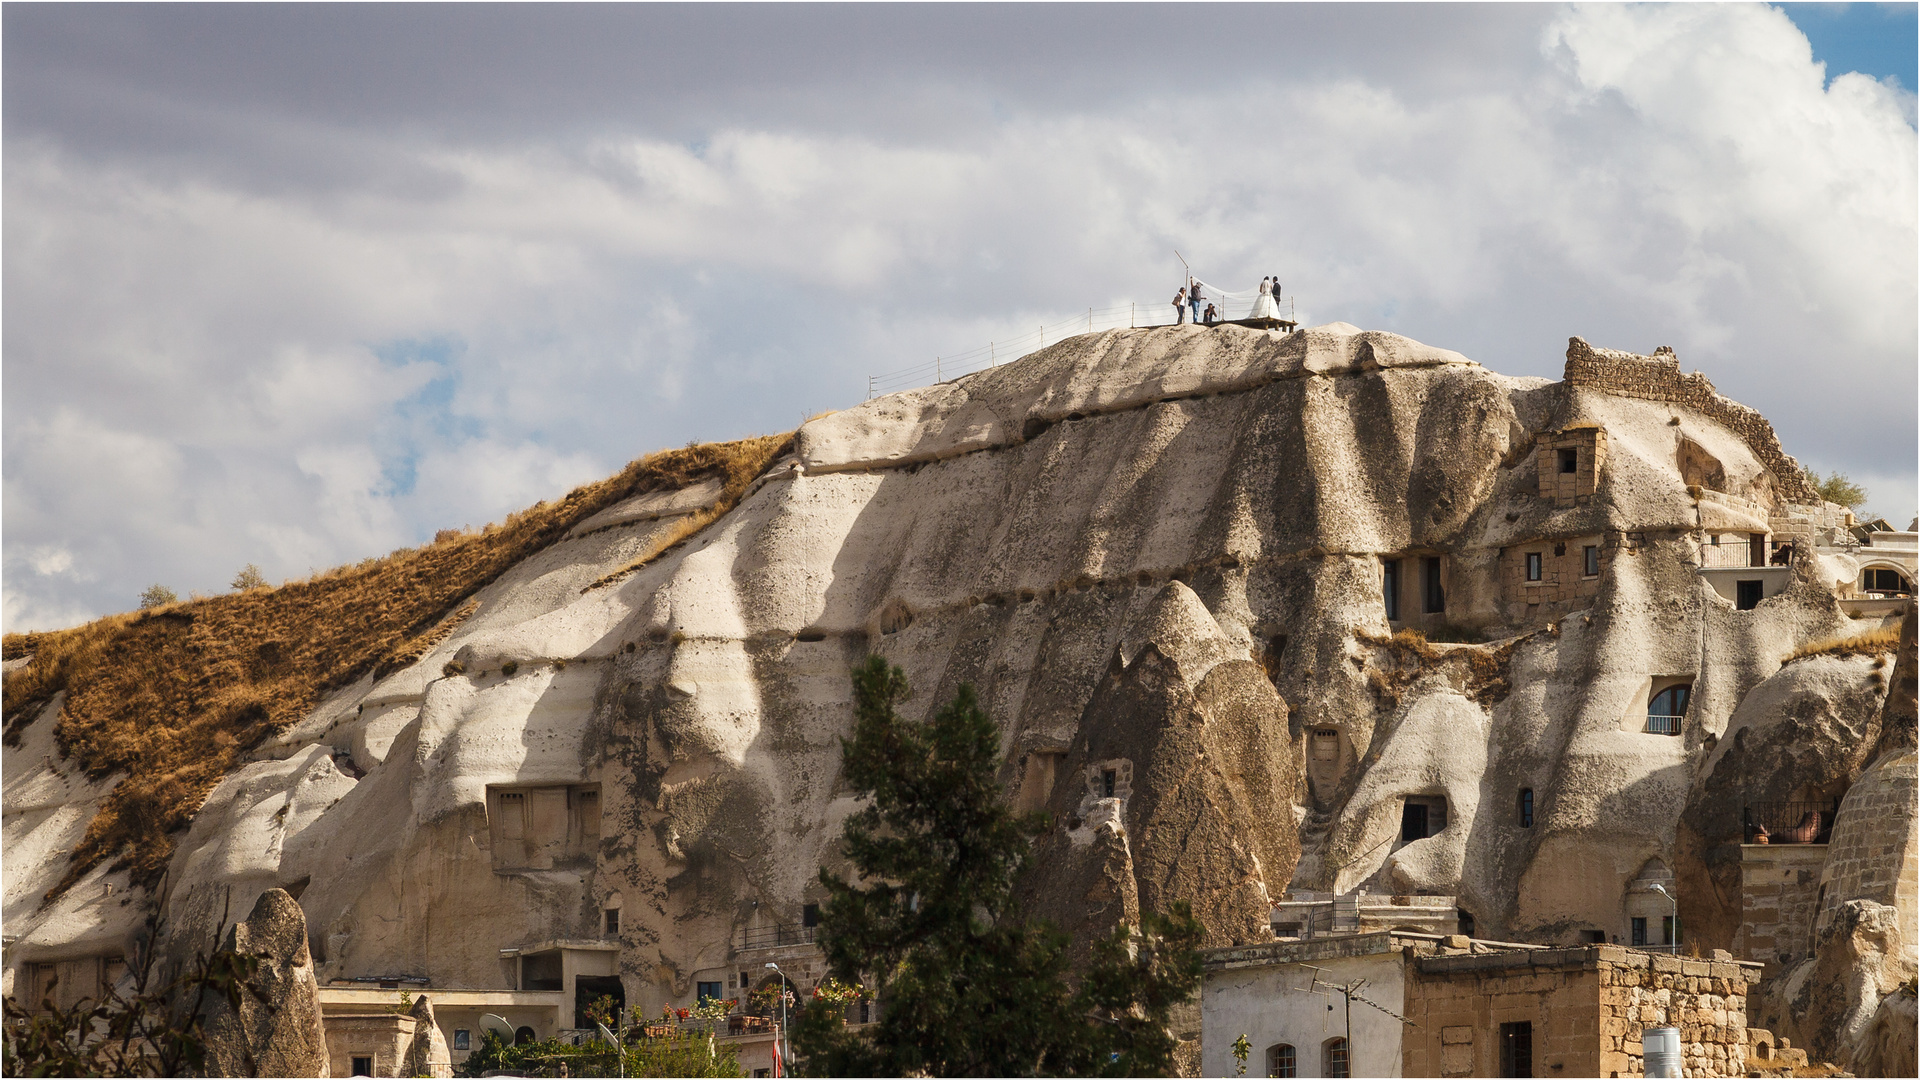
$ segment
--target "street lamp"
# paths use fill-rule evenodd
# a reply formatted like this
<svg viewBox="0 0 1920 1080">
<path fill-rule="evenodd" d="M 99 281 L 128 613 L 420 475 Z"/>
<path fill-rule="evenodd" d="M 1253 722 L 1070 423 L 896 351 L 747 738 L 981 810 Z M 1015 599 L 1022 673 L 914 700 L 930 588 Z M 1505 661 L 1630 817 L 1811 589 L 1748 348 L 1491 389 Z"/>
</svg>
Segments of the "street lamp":
<svg viewBox="0 0 1920 1080">
<path fill-rule="evenodd" d="M 767 962 L 764 968 L 773 970 L 780 975 L 782 981 L 780 1034 L 776 1041 L 776 1049 L 781 1041 L 785 1041 L 785 1048 L 781 1052 L 781 1060 L 782 1076 L 790 1069 L 791 1047 L 787 1019 L 787 1008 L 788 988 L 791 984 L 789 977 L 773 962 Z"/>
<path fill-rule="evenodd" d="M 1658 881 L 1649 883 L 1649 889 L 1657 892 L 1668 899 L 1673 904 L 1673 913 L 1667 937 L 1669 939 L 1667 943 L 1670 953 L 1677 955 L 1677 939 L 1680 927 L 1677 909 L 1677 898 Z"/>
</svg>

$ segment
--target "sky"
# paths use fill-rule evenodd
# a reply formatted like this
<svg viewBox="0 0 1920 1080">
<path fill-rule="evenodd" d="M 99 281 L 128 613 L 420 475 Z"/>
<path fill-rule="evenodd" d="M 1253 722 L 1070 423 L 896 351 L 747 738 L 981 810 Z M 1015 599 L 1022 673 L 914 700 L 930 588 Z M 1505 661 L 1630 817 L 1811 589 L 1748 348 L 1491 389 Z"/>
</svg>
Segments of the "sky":
<svg viewBox="0 0 1920 1080">
<path fill-rule="evenodd" d="M 1668 344 L 1729 396 L 1761 410 L 1802 463 L 1864 483 L 1870 508 L 1904 525 L 1915 514 L 1920 238 L 1916 231 L 1915 5 L 535 5 L 7 5 L 0 9 L 0 213 L 4 214 L 0 357 L 0 619 L 9 631 L 54 628 L 134 606 L 148 584 L 215 595 L 249 562 L 276 581 L 421 543 L 443 528 L 483 525 L 666 446 L 789 430 L 807 415 L 862 401 L 868 377 L 1112 305 L 1162 306 L 1182 279 L 1176 248 L 1205 280 L 1246 289 L 1277 273 L 1306 323 L 1344 321 L 1457 350 L 1504 374 L 1559 377 L 1568 337 L 1643 353 Z"/>
</svg>

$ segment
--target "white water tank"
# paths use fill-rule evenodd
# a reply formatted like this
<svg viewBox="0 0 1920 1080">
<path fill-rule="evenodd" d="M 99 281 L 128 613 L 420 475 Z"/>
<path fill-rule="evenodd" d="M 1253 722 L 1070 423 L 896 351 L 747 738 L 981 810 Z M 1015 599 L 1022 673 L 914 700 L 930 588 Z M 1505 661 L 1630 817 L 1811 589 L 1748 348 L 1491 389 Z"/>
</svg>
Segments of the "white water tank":
<svg viewBox="0 0 1920 1080">
<path fill-rule="evenodd" d="M 1682 1076 L 1681 1046 L 1679 1029 L 1672 1027 L 1644 1028 L 1642 1035 L 1644 1067 L 1644 1075 L 1649 1078 L 1678 1078 Z"/>
</svg>

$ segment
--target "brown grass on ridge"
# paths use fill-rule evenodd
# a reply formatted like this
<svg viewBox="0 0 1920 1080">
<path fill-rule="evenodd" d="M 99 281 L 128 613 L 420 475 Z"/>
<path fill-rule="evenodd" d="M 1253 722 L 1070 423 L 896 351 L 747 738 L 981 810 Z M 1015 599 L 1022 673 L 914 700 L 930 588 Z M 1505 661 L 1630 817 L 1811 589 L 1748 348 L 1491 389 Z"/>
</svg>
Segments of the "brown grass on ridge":
<svg viewBox="0 0 1920 1080">
<path fill-rule="evenodd" d="M 1819 656 L 1845 657 L 1859 655 L 1889 655 L 1895 652 L 1900 640 L 1902 622 L 1896 622 L 1889 626 L 1884 626 L 1852 635 L 1827 639 L 1803 644 L 1787 656 L 1783 663 Z"/>
<path fill-rule="evenodd" d="M 1404 628 L 1389 636 L 1356 629 L 1355 638 L 1390 654 L 1393 666 L 1371 666 L 1367 672 L 1368 686 L 1391 707 L 1398 704 L 1405 691 L 1426 672 L 1451 668 L 1447 676 L 1461 693 L 1486 708 L 1501 702 L 1512 690 L 1509 665 L 1513 651 L 1532 634 L 1525 634 L 1494 643 L 1462 645 L 1446 650 L 1436 649 L 1424 634 L 1412 628 Z"/>
<path fill-rule="evenodd" d="M 127 773 L 103 803 L 50 899 L 106 859 L 130 869 L 136 884 L 156 883 L 174 850 L 172 834 L 186 827 L 208 793 L 259 743 L 304 716 L 325 695 L 371 672 L 394 670 L 423 654 L 471 611 L 470 597 L 518 561 L 559 540 L 577 523 L 628 497 L 719 478 L 724 490 L 707 523 L 731 509 L 754 479 L 791 445 L 791 434 L 693 446 L 648 455 L 607 480 L 578 488 L 557 502 L 542 502 L 478 533 L 441 534 L 434 542 L 274 588 L 194 600 L 147 612 L 113 615 L 69 630 L 6 635 L 0 650 L 8 659 L 31 654 L 34 662 L 4 677 L 5 739 L 14 744 L 56 693 L 68 691 L 55 733 L 61 749 L 93 779 Z"/>
</svg>

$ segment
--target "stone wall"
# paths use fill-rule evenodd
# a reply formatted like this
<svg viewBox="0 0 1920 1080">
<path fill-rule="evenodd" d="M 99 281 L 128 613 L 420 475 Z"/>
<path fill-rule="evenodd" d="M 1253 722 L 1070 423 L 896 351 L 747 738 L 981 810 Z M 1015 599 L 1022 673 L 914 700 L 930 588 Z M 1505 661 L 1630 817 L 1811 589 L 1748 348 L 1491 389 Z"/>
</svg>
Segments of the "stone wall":
<svg viewBox="0 0 1920 1080">
<path fill-rule="evenodd" d="M 1499 582 L 1504 614 L 1511 625 L 1527 625 L 1543 620 L 1551 621 L 1573 610 L 1590 607 L 1599 594 L 1601 583 L 1626 541 L 1622 533 L 1537 541 L 1501 548 L 1498 565 Z M 1598 546 L 1598 575 L 1585 575 L 1585 547 Z M 1541 576 L 1536 582 L 1527 579 L 1527 556 L 1531 553 L 1540 554 Z"/>
<path fill-rule="evenodd" d="M 1822 873 L 1830 845 L 1823 844 L 1742 844 L 1742 923 L 1734 942 L 1734 954 L 1767 965 L 1766 971 L 1772 975 L 1780 966 L 1805 957 L 1810 952 Z"/>
<path fill-rule="evenodd" d="M 1912 751 L 1881 760 L 1868 770 L 1849 790 L 1838 811 L 1821 880 L 1821 904 L 1817 926 L 1823 930 L 1833 922 L 1837 909 L 1851 900 L 1867 900 L 1897 908 L 1904 922 L 1912 924 L 1916 911 L 1916 854 L 1914 840 L 1916 820 L 1916 755 Z"/>
<path fill-rule="evenodd" d="M 1581 948 L 1431 956 L 1418 959 L 1407 985 L 1402 1074 L 1410 1076 L 1501 1076 L 1501 1024 L 1531 1023 L 1532 1075 L 1621 1076 L 1642 1074 L 1641 1033 L 1645 1027 L 1673 1026 L 1680 1029 L 1686 1076 L 1740 1076 L 1746 1072 L 1749 1037 L 1745 1013 L 1748 989 L 1760 976 L 1758 965 L 1734 963 L 1725 952 L 1712 961 L 1655 954 L 1606 945 Z"/>
<path fill-rule="evenodd" d="M 1552 500 L 1558 505 L 1586 505 L 1597 492 L 1600 477 L 1605 463 L 1607 443 L 1605 430 L 1589 422 L 1577 422 L 1558 432 L 1544 433 L 1536 440 L 1535 457 L 1539 498 Z M 1561 450 L 1574 451 L 1574 469 L 1563 472 L 1560 463 Z"/>
<path fill-rule="evenodd" d="M 1592 347 L 1578 336 L 1570 339 L 1563 376 L 1567 383 L 1615 395 L 1682 404 L 1710 418 L 1740 436 L 1773 476 L 1776 493 L 1790 501 L 1818 504 L 1823 502 L 1807 481 L 1798 462 L 1784 452 L 1770 423 L 1757 411 L 1720 396 L 1704 373 L 1682 373 L 1674 351 L 1662 345 L 1651 357 L 1615 350 Z"/>
<path fill-rule="evenodd" d="M 325 1024 L 329 1071 L 326 1075 L 343 1078 L 355 1075 L 355 1058 L 370 1058 L 370 1071 L 362 1075 L 389 1077 L 404 1075 L 406 1054 L 416 1035 L 417 1021 L 413 1016 L 398 1013 L 327 1016 Z"/>
</svg>

